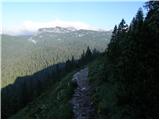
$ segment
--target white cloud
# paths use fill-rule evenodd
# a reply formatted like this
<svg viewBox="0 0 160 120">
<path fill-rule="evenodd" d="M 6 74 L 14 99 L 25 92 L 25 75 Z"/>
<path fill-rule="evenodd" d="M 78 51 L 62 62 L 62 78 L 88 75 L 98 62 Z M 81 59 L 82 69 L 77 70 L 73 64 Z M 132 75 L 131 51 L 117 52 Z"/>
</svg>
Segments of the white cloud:
<svg viewBox="0 0 160 120">
<path fill-rule="evenodd" d="M 20 34 L 24 32 L 30 32 L 30 31 L 34 32 L 38 30 L 40 28 L 54 27 L 58 26 L 63 27 L 73 27 L 77 29 L 84 29 L 97 30 L 97 28 L 90 25 L 86 23 L 78 21 L 68 21 L 58 20 L 57 18 L 57 20 L 46 22 L 40 22 L 28 20 L 23 22 L 23 23 L 20 24 L 15 26 L 15 27 L 13 26 L 12 28 L 8 29 L 3 29 L 3 33 L 8 33 L 13 35 L 14 34 Z"/>
<path fill-rule="evenodd" d="M 29 30 L 34 31 L 38 29 L 38 28 L 53 27 L 59 26 L 62 27 L 74 27 L 78 29 L 95 29 L 90 25 L 82 22 L 76 21 L 67 21 L 57 20 L 53 20 L 55 21 L 44 22 L 40 22 L 28 21 L 24 21 L 22 25 L 22 28 L 26 29 L 24 30 Z"/>
</svg>

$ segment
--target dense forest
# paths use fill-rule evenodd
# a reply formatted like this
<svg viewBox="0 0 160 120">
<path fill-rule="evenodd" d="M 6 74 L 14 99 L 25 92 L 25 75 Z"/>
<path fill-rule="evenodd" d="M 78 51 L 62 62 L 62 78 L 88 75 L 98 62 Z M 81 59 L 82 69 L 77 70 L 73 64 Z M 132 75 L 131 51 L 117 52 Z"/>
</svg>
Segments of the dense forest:
<svg viewBox="0 0 160 120">
<path fill-rule="evenodd" d="M 111 35 L 111 31 L 102 31 L 80 30 L 74 30 L 74 31 L 69 28 L 55 27 L 57 28 L 40 28 L 35 34 L 31 35 L 18 35 L 20 36 L 3 35 L 1 36 L 2 42 L 2 82 L 1 87 L 4 87 L 11 83 L 13 83 L 17 77 L 22 76 L 30 75 L 45 68 L 49 66 L 60 62 L 64 62 L 68 59 L 71 59 L 73 55 L 75 59 L 79 59 L 81 54 L 82 54 L 84 49 L 85 51 L 88 45 L 92 50 L 95 48 L 100 51 L 104 51 L 106 47 L 109 42 Z"/>
<path fill-rule="evenodd" d="M 61 80 L 63 75 L 64 76 L 68 73 L 74 70 L 74 69 L 78 69 L 82 66 L 93 60 L 98 56 L 101 54 L 95 49 L 92 52 L 88 46 L 87 49 L 85 52 L 82 53 L 81 58 L 77 60 L 76 61 L 72 55 L 72 58 L 67 60 L 66 62 L 55 64 L 44 69 L 38 72 L 33 74 L 33 75 L 21 77 L 18 77 L 14 83 L 2 88 L 1 92 L 2 106 L 2 118 L 7 118 L 14 114 L 19 110 L 25 106 L 30 102 L 34 100 L 37 96 L 41 95 L 41 93 L 45 91 L 49 88 L 54 85 Z"/>
<path fill-rule="evenodd" d="M 158 44 L 159 46 L 159 1 L 150 1 L 145 3 L 145 7 L 148 11 L 146 17 L 144 17 L 142 9 L 140 8 L 135 16 L 129 26 L 128 26 L 123 18 L 120 23 L 114 27 L 111 40 L 106 50 L 105 55 L 100 61 L 91 65 L 90 78 L 91 83 L 95 88 L 95 90 L 92 97 L 96 107 L 97 111 L 97 118 L 158 118 L 159 116 L 159 70 L 159 65 L 158 61 L 159 49 Z"/>
<path fill-rule="evenodd" d="M 104 51 L 99 47 L 99 49 L 93 49 L 97 42 L 97 40 L 94 41 L 94 45 L 90 48 L 85 45 L 86 49 L 82 49 L 78 53 L 79 57 L 75 57 L 74 54 L 67 58 L 63 59 L 64 61 L 51 65 L 51 63 L 44 69 L 31 75 L 29 75 L 22 77 L 18 77 L 13 84 L 8 85 L 1 90 L 2 104 L 2 118 L 72 118 L 73 114 L 68 103 L 77 84 L 71 83 L 71 77 L 75 71 L 79 70 L 85 66 L 89 66 L 89 73 L 88 77 L 92 91 L 91 97 L 95 110 L 94 118 L 120 119 L 123 118 L 135 119 L 139 118 L 148 119 L 159 118 L 159 42 L 159 1 L 147 1 L 144 6 L 147 11 L 146 15 L 143 14 L 142 8 L 139 9 L 129 25 L 122 19 L 119 24 L 114 27 L 111 38 L 110 43 L 104 45 L 108 48 Z M 102 35 L 106 35 L 106 39 L 108 39 L 108 35 L 104 34 Z M 70 77 L 63 77 L 67 75 Z M 98 37 L 94 37 L 95 40 Z M 77 41 L 72 42 L 76 43 Z"/>
</svg>

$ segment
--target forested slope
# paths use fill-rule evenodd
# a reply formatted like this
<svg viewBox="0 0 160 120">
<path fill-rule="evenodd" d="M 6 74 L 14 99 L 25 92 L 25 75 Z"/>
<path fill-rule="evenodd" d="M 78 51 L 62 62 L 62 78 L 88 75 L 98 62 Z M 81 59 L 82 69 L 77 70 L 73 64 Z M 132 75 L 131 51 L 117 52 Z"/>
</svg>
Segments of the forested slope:
<svg viewBox="0 0 160 120">
<path fill-rule="evenodd" d="M 21 110 L 16 114 L 9 118 L 18 119 L 54 119 L 59 118 L 63 119 L 72 118 L 73 116 L 71 107 L 69 104 L 69 100 L 71 99 L 73 92 L 74 88 L 75 88 L 73 84 L 71 82 L 72 76 L 74 72 L 71 72 L 61 80 L 55 84 L 53 85 L 45 92 L 32 102 L 25 107 L 25 108 Z"/>
<path fill-rule="evenodd" d="M 88 47 L 80 56 L 77 60 L 73 57 L 66 61 L 46 68 L 30 76 L 22 77 L 24 81 L 16 80 L 15 84 L 9 85 L 2 90 L 2 117 L 5 118 L 9 117 L 14 118 L 73 118 L 72 109 L 68 106 L 75 87 L 71 82 L 71 77 L 74 73 L 76 71 L 85 65 L 89 67 L 89 74 L 88 76 L 92 90 L 91 97 L 95 110 L 95 118 L 130 118 L 134 119 L 139 118 L 158 118 L 159 116 L 159 70 L 159 37 L 159 1 L 151 1 L 144 3 L 147 10 L 145 18 L 142 10 L 140 8 L 130 24 L 126 24 L 124 19 L 117 25 L 114 28 L 109 45 L 103 53 L 99 53 L 96 49 L 92 50 Z M 28 79 L 30 79 L 30 83 L 28 85 Z"/>
<path fill-rule="evenodd" d="M 22 76 L 30 75 L 45 68 L 49 66 L 60 62 L 64 62 L 67 60 L 72 58 L 73 55 L 75 59 L 78 59 L 82 53 L 86 50 L 88 45 L 92 50 L 95 48 L 99 51 L 104 51 L 106 47 L 109 42 L 111 35 L 111 31 L 102 31 L 80 30 L 75 30 L 70 28 L 66 28 L 56 27 L 54 28 L 42 28 L 38 30 L 35 34 L 27 36 L 17 36 L 3 35 L 1 36 L 2 44 L 2 82 L 1 86 L 4 87 L 9 84 L 14 82 L 15 81 L 17 77 Z"/>
<path fill-rule="evenodd" d="M 64 76 L 71 72 L 72 71 L 80 68 L 100 55 L 100 54 L 95 48 L 92 52 L 88 46 L 87 49 L 81 56 L 80 59 L 76 60 L 75 60 L 73 56 L 72 59 L 62 63 L 58 63 L 50 66 L 46 68 L 31 75 L 20 77 L 17 78 L 13 84 L 10 84 L 5 87 L 1 89 L 1 95 L 2 105 L 1 107 L 2 111 L 1 116 L 2 114 L 2 118 L 6 118 L 10 117 L 15 114 L 27 105 L 36 99 L 36 98 L 49 89 L 55 87 L 56 84 L 58 88 L 59 87 L 62 85 L 63 85 L 63 87 L 68 83 L 68 85 L 71 81 L 67 79 L 67 81 L 63 81 Z M 58 96 L 57 95 L 57 91 L 59 93 L 60 91 L 55 88 L 52 92 L 55 93 L 54 97 Z M 64 92 L 64 99 L 66 99 L 69 97 L 67 92 L 65 96 L 65 93 Z M 63 88 L 67 91 L 68 91 L 69 88 Z M 61 117 L 59 116 L 58 116 L 59 118 Z M 63 112 L 62 115 L 63 117 Z M 24 116 L 19 116 L 22 117 Z"/>
<path fill-rule="evenodd" d="M 159 77 L 159 69 L 158 56 L 159 51 L 158 47 L 159 43 L 159 1 L 150 1 L 145 3 L 145 7 L 149 10 L 145 18 L 143 17 L 143 13 L 140 8 L 129 26 L 125 22 L 123 18 L 118 26 L 115 26 L 112 36 L 111 41 L 105 53 L 104 57 L 96 61 L 90 65 L 89 74 L 90 81 L 94 90 L 92 97 L 97 113 L 97 118 L 151 118 L 159 118 Z"/>
</svg>

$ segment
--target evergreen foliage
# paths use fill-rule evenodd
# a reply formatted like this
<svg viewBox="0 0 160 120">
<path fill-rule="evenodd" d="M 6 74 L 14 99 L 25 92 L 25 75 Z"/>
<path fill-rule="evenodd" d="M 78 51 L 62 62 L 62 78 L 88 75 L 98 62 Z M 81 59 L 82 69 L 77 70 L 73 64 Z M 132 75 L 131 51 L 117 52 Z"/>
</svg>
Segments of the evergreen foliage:
<svg viewBox="0 0 160 120">
<path fill-rule="evenodd" d="M 105 66 L 104 70 L 105 72 L 105 76 L 104 81 L 109 82 L 113 84 L 118 84 L 118 88 L 117 88 L 119 92 L 116 93 L 117 99 L 117 106 L 123 107 L 128 106 L 133 109 L 130 111 L 125 111 L 125 115 L 121 117 L 124 118 L 158 118 L 159 95 L 158 88 L 159 90 L 158 71 L 158 66 L 159 66 L 158 62 L 159 58 L 158 57 L 159 31 L 159 10 L 158 1 L 148 1 L 146 5 L 148 12 L 145 18 L 144 17 L 142 9 L 140 8 L 129 26 L 126 24 L 123 18 L 119 25 L 114 27 L 111 40 L 106 51 L 105 58 Z"/>
<path fill-rule="evenodd" d="M 64 87 L 63 82 L 66 84 L 66 81 L 61 82 L 61 77 L 72 71 L 80 68 L 89 63 L 89 74 L 89 78 L 93 92 L 91 98 L 96 110 L 95 117 L 98 118 L 140 118 L 158 118 L 159 116 L 159 61 L 158 63 L 159 57 L 159 1 L 149 1 L 145 3 L 145 7 L 148 11 L 145 17 L 141 8 L 137 11 L 137 13 L 130 24 L 128 26 L 123 18 L 119 24 L 120 25 L 115 25 L 112 35 L 111 40 L 105 52 L 101 53 L 95 49 L 91 50 L 89 46 L 84 49 L 79 59 L 76 59 L 74 55 L 70 55 L 71 57 L 63 63 L 56 64 L 36 73 L 31 76 L 20 77 L 16 79 L 15 83 L 7 86 L 1 90 L 2 100 L 2 118 L 7 118 L 13 115 L 28 104 L 37 98 L 44 91 L 52 86 L 57 85 Z M 65 102 L 65 106 L 69 99 L 67 95 L 71 95 L 72 88 L 72 84 L 69 89 L 65 89 L 62 95 L 58 90 L 54 94 L 59 100 L 59 96 L 64 96 L 60 98 L 63 100 L 66 96 Z M 54 109 L 57 108 L 59 112 L 63 109 L 69 118 L 71 114 L 65 111 L 64 106 L 58 107 L 59 103 Z M 56 59 L 60 60 L 60 54 L 57 54 Z M 92 64 L 90 62 L 96 58 L 98 58 Z M 50 63 L 45 62 L 45 64 L 50 65 Z M 21 112 L 24 114 L 26 109 Z M 57 103 L 58 99 L 53 101 Z M 32 119 L 33 115 L 29 114 Z M 59 116 L 63 116 L 63 113 L 59 115 Z M 44 100 L 48 102 L 47 98 Z M 58 118 L 56 114 L 53 115 Z M 49 113 L 45 113 L 46 115 Z M 44 116 L 40 117 L 43 118 Z"/>
<path fill-rule="evenodd" d="M 63 76 L 72 71 L 79 68 L 81 64 L 81 66 L 83 66 L 87 64 L 89 62 L 96 58 L 97 54 L 98 53 L 92 53 L 89 47 L 88 46 L 86 52 L 82 53 L 85 55 L 83 57 L 77 60 L 76 61 L 72 55 L 71 61 L 69 58 L 65 63 L 59 63 L 48 67 L 38 72 L 33 74 L 33 75 L 21 77 L 17 78 L 15 82 L 1 89 L 2 101 L 2 118 L 7 118 L 11 116 L 31 102 L 44 92 L 47 89 L 54 85 L 61 80 Z M 97 51 L 96 49 L 93 51 Z"/>
</svg>

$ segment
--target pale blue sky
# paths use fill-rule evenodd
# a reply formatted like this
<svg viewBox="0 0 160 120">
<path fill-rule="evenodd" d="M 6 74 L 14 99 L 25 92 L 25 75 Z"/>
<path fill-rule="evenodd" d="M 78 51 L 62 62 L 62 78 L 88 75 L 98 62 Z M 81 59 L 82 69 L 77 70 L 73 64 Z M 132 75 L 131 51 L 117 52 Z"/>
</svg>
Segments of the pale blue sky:
<svg viewBox="0 0 160 120">
<path fill-rule="evenodd" d="M 135 15 L 138 9 L 142 6 L 143 9 L 144 1 L 131 1 L 133 2 L 126 1 L 120 2 L 116 1 L 112 2 L 102 2 L 51 2 L 35 2 L 37 3 L 29 2 L 31 3 L 23 2 L 24 3 L 16 2 L 3 2 L 2 7 L 2 19 L 3 29 L 12 29 L 17 26 L 17 27 L 21 25 L 25 21 L 43 22 L 45 23 L 46 22 L 53 21 L 57 19 L 63 21 L 77 21 L 88 24 L 95 27 L 105 29 L 111 29 L 115 26 L 114 25 L 119 23 L 122 18 L 124 18 L 128 24 L 129 23 Z"/>
</svg>

